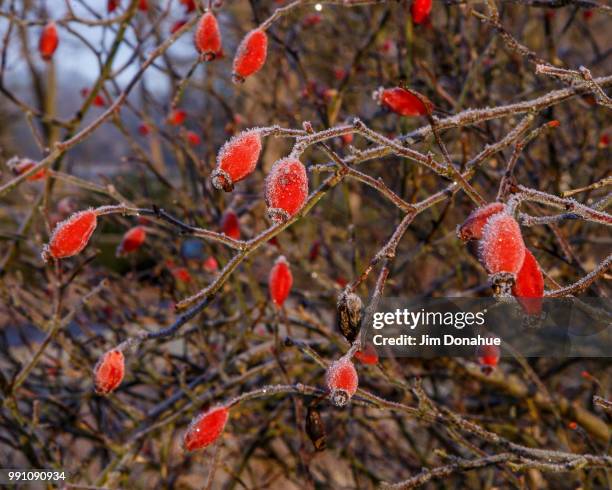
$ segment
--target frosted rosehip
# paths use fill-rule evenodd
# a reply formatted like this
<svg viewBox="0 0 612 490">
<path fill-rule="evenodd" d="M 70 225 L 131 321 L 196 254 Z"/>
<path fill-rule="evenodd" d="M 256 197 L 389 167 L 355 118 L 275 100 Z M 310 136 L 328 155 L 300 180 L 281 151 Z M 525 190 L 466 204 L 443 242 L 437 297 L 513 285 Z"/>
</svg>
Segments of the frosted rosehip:
<svg viewBox="0 0 612 490">
<path fill-rule="evenodd" d="M 330 393 L 330 400 L 337 406 L 343 406 L 347 404 L 356 391 L 358 386 L 358 377 L 357 372 L 352 362 L 348 358 L 344 357 L 332 363 L 328 368 L 326 374 L 326 379 L 327 387 Z"/>
<path fill-rule="evenodd" d="M 488 272 L 492 275 L 503 273 L 516 275 L 522 266 L 525 255 L 525 247 L 519 225 L 513 217 L 503 212 L 494 215 L 489 219 L 483 230 L 483 235 L 480 245 L 480 257 Z"/>
<path fill-rule="evenodd" d="M 337 307 L 337 320 L 338 326 L 343 336 L 347 339 L 349 343 L 353 343 L 359 332 L 363 305 L 359 296 L 352 292 L 344 291 L 338 296 Z"/>
<path fill-rule="evenodd" d="M 544 280 L 541 270 L 537 261 L 531 252 L 525 248 L 525 256 L 523 264 L 516 277 L 515 283 L 512 288 L 512 293 L 517 299 L 526 313 L 530 315 L 540 315 L 542 308 L 542 301 L 544 290 Z"/>
<path fill-rule="evenodd" d="M 270 219 L 275 223 L 281 223 L 287 220 L 300 211 L 304 204 L 308 195 L 308 180 L 306 170 L 303 164 L 298 160 L 294 158 L 286 158 L 278 161 L 274 164 L 265 182 L 265 198 L 268 208 L 267 212 Z"/>
<path fill-rule="evenodd" d="M 95 210 L 86 210 L 74 214 L 66 220 L 57 224 L 52 234 L 49 242 L 43 249 L 42 256 L 45 261 L 51 258 L 59 259 L 73 256 L 81 252 L 86 246 L 97 225 L 97 216 Z"/>
<path fill-rule="evenodd" d="M 260 132 L 259 130 L 254 129 L 252 130 L 244 131 L 227 141 L 220 150 L 217 156 L 217 165 L 211 176 L 213 186 L 218 189 L 228 192 L 232 191 L 235 183 L 245 178 L 255 170 L 262 146 Z"/>
<path fill-rule="evenodd" d="M 379 358 L 377 352 L 375 348 L 372 344 L 368 343 L 364 348 L 355 352 L 354 357 L 356 359 L 360 362 L 365 365 L 374 365 L 378 363 Z"/>
<path fill-rule="evenodd" d="M 478 240 L 482 239 L 483 228 L 491 216 L 503 211 L 505 207 L 503 203 L 498 202 L 494 202 L 476 209 L 471 213 L 462 225 L 458 227 L 457 234 L 460 239 L 464 241 L 473 240 Z"/>
<path fill-rule="evenodd" d="M 425 115 L 432 112 L 433 104 L 423 97 L 423 100 L 412 91 L 399 87 L 385 89 L 381 87 L 378 91 L 374 92 L 373 97 L 380 105 L 386 107 L 394 112 L 403 116 L 414 116 Z"/>
<path fill-rule="evenodd" d="M 194 37 L 194 43 L 197 50 L 199 52 L 203 59 L 208 61 L 213 60 L 222 49 L 222 45 L 221 36 L 216 18 L 211 12 L 203 14 L 197 25 Z"/>
<path fill-rule="evenodd" d="M 196 451 L 207 447 L 217 441 L 222 434 L 229 417 L 229 411 L 227 407 L 219 406 L 201 414 L 193 419 L 184 436 L 183 445 L 184 449 L 188 451 Z"/>
<path fill-rule="evenodd" d="M 107 394 L 115 390 L 122 382 L 124 375 L 124 354 L 119 350 L 115 349 L 107 352 L 100 358 L 94 369 L 94 382 L 96 392 L 100 394 Z"/>
<path fill-rule="evenodd" d="M 411 7 L 411 11 L 412 19 L 415 24 L 421 24 L 425 22 L 428 18 L 430 14 L 432 7 L 432 0 L 413 0 Z"/>
<path fill-rule="evenodd" d="M 234 211 L 230 209 L 225 212 L 222 218 L 221 224 L 222 232 L 227 236 L 236 240 L 240 239 L 240 225 L 239 220 L 237 215 Z"/>
<path fill-rule="evenodd" d="M 288 262 L 284 256 L 280 256 L 275 262 L 269 274 L 268 284 L 270 296 L 275 305 L 279 308 L 283 305 L 291 290 L 293 282 L 293 277 Z"/>
<path fill-rule="evenodd" d="M 41 33 L 39 40 L 39 52 L 43 60 L 47 61 L 51 60 L 58 46 L 59 42 L 59 37 L 57 29 L 55 22 L 50 22 L 46 24 Z"/>
<path fill-rule="evenodd" d="M 481 370 L 486 374 L 490 374 L 498 365 L 500 357 L 500 350 L 499 346 L 495 345 L 480 345 L 477 349 L 477 356 L 479 365 L 481 366 Z"/>
<path fill-rule="evenodd" d="M 26 158 L 12 157 L 7 163 L 7 165 L 12 171 L 15 175 L 20 175 L 26 172 L 36 165 L 36 162 Z M 42 168 L 42 169 L 29 176 L 26 180 L 31 181 L 35 181 L 40 180 L 45 178 L 48 172 L 46 168 Z"/>
<path fill-rule="evenodd" d="M 140 248 L 145 241 L 146 237 L 146 231 L 144 227 L 140 226 L 136 226 L 127 231 L 124 235 L 116 251 L 116 256 L 118 257 L 126 255 Z"/>
<path fill-rule="evenodd" d="M 263 30 L 257 29 L 248 33 L 242 41 L 239 46 L 233 62 L 233 71 L 232 75 L 235 83 L 241 83 L 249 76 L 259 71 L 263 66 L 266 60 L 267 54 L 267 46 L 268 42 L 267 35 Z"/>
</svg>

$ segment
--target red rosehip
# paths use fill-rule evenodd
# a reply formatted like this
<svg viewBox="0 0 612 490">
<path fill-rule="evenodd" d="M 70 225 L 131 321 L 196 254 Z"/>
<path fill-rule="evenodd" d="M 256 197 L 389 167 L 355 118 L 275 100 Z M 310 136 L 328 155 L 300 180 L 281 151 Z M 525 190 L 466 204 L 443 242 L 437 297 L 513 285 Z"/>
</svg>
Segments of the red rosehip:
<svg viewBox="0 0 612 490">
<path fill-rule="evenodd" d="M 116 253 L 117 257 L 123 256 L 136 250 L 145 242 L 146 236 L 146 231 L 144 227 L 140 226 L 136 226 L 127 231 L 124 235 L 121 242 L 117 248 Z"/>
<path fill-rule="evenodd" d="M 121 351 L 116 349 L 106 352 L 100 359 L 94 369 L 94 382 L 96 392 L 100 394 L 107 394 L 115 390 L 122 382 L 124 375 L 124 356 Z"/>
<path fill-rule="evenodd" d="M 413 93 L 415 92 L 399 87 L 385 89 L 381 88 L 373 94 L 374 98 L 381 105 L 403 116 L 415 116 L 430 114 L 433 109 L 433 104 L 423 96 L 423 100 Z"/>
<path fill-rule="evenodd" d="M 150 125 L 144 122 L 138 126 L 138 130 L 139 132 L 142 136 L 146 136 L 150 134 L 151 130 Z"/>
<path fill-rule="evenodd" d="M 94 98 L 92 102 L 93 105 L 97 107 L 103 107 L 107 104 L 106 103 L 102 95 L 101 94 L 97 94 Z M 81 94 L 83 98 L 87 98 L 90 92 L 91 91 L 87 88 L 83 88 L 82 90 L 81 88 Z"/>
<path fill-rule="evenodd" d="M 55 22 L 51 21 L 43 28 L 39 41 L 39 52 L 43 60 L 47 61 L 51 60 L 58 46 L 59 42 L 59 38 L 57 28 Z"/>
<path fill-rule="evenodd" d="M 480 243 L 480 257 L 486 268 L 490 274 L 507 273 L 515 275 L 519 272 L 523 263 L 525 255 L 525 247 L 519 225 L 513 217 L 507 214 L 502 212 L 491 217 L 483 229 L 483 237 Z"/>
<path fill-rule="evenodd" d="M 7 162 L 7 166 L 17 175 L 20 175 L 26 172 L 36 165 L 36 162 L 25 158 L 13 157 Z M 43 168 L 26 178 L 26 180 L 31 181 L 35 181 L 40 180 L 45 178 L 48 172 L 47 168 Z"/>
<path fill-rule="evenodd" d="M 583 19 L 588 22 L 593 16 L 593 11 L 589 9 L 587 9 L 583 11 Z"/>
<path fill-rule="evenodd" d="M 224 429 L 229 417 L 229 411 L 227 407 L 219 406 L 201 414 L 197 417 L 193 419 L 184 436 L 183 446 L 186 451 L 196 451 L 207 447 L 218 440 Z"/>
<path fill-rule="evenodd" d="M 610 138 L 607 134 L 603 134 L 599 139 L 598 148 L 602 149 L 606 148 L 609 144 L 610 140 Z"/>
<path fill-rule="evenodd" d="M 213 60 L 222 49 L 222 45 L 221 36 L 216 18 L 211 12 L 203 14 L 197 25 L 194 37 L 194 43 L 197 50 L 201 55 L 204 60 L 209 61 Z"/>
<path fill-rule="evenodd" d="M 292 158 L 286 158 L 278 161 L 274 164 L 265 182 L 265 199 L 268 207 L 267 214 L 274 223 L 280 223 L 287 220 L 300 211 L 304 204 L 308 195 L 308 179 L 305 167 L 298 159 Z"/>
<path fill-rule="evenodd" d="M 306 28 L 313 27 L 319 24 L 322 20 L 322 16 L 316 13 L 312 13 L 305 16 L 302 21 L 302 26 Z"/>
<path fill-rule="evenodd" d="M 489 375 L 498 365 L 500 357 L 500 351 L 499 346 L 495 345 L 482 345 L 477 347 L 477 352 L 478 362 L 480 365 L 483 372 Z"/>
<path fill-rule="evenodd" d="M 97 225 L 97 216 L 95 210 L 86 210 L 74 214 L 66 220 L 57 224 L 51 236 L 49 243 L 44 247 L 42 256 L 45 261 L 50 257 L 59 259 L 73 256 L 81 252 L 86 246 Z"/>
<path fill-rule="evenodd" d="M 173 276 L 177 281 L 185 283 L 190 283 L 192 279 L 190 274 L 188 270 L 184 267 L 175 267 L 171 269 L 171 272 Z"/>
<path fill-rule="evenodd" d="M 185 13 L 189 13 L 193 12 L 196 8 L 196 4 L 195 0 L 180 0 L 180 3 L 185 6 Z"/>
<path fill-rule="evenodd" d="M 525 248 L 525 257 L 521 268 L 516 277 L 515 283 L 512 288 L 512 293 L 517 299 L 526 313 L 530 315 L 540 315 L 542 308 L 542 301 L 544 290 L 544 280 L 541 270 L 537 261 L 531 252 Z"/>
<path fill-rule="evenodd" d="M 186 138 L 190 145 L 195 146 L 199 145 L 201 143 L 201 139 L 199 135 L 193 131 L 187 131 L 186 136 Z"/>
<path fill-rule="evenodd" d="M 348 146 L 348 145 L 352 144 L 354 137 L 352 133 L 348 133 L 341 136 L 341 139 L 344 146 Z"/>
<path fill-rule="evenodd" d="M 267 54 L 267 43 L 268 45 L 267 35 L 264 30 L 256 29 L 247 34 L 240 44 L 233 62 L 233 71 L 232 75 L 235 83 L 241 83 L 249 76 L 254 74 L 262 68 L 266 60 Z"/>
<path fill-rule="evenodd" d="M 412 19 L 415 24 L 421 24 L 425 22 L 428 18 L 430 14 L 432 7 L 432 0 L 413 0 L 411 7 L 411 11 Z"/>
<path fill-rule="evenodd" d="M 187 116 L 186 111 L 179 109 L 173 109 L 169 115 L 168 118 L 168 123 L 172 125 L 177 126 L 183 124 Z"/>
<path fill-rule="evenodd" d="M 148 2 L 148 0 L 139 0 L 138 9 L 142 11 L 147 11 L 149 7 Z"/>
<path fill-rule="evenodd" d="M 358 377 L 357 372 L 352 362 L 347 358 L 341 358 L 330 365 L 327 370 L 326 375 L 326 379 L 327 387 L 330 393 L 330 400 L 337 406 L 343 406 L 347 404 L 356 391 L 358 386 Z"/>
<path fill-rule="evenodd" d="M 476 209 L 471 213 L 463 224 L 458 228 L 457 233 L 458 237 L 463 241 L 474 240 L 478 240 L 482 239 L 483 229 L 490 217 L 504 210 L 504 204 L 499 202 L 495 202 Z"/>
<path fill-rule="evenodd" d="M 368 343 L 362 350 L 355 352 L 354 357 L 364 365 L 374 365 L 378 363 L 379 358 L 377 352 L 375 348 L 372 344 Z"/>
<path fill-rule="evenodd" d="M 245 131 L 232 138 L 224 144 L 217 156 L 217 165 L 212 174 L 212 183 L 215 188 L 228 192 L 232 191 L 235 183 L 245 178 L 254 171 L 262 148 L 261 138 L 259 130 L 253 129 L 254 130 Z"/>
<path fill-rule="evenodd" d="M 111 13 L 116 10 L 120 3 L 120 0 L 108 0 L 107 3 L 107 12 L 110 13 Z"/>
<path fill-rule="evenodd" d="M 212 256 L 210 256 L 204 261 L 203 266 L 204 270 L 205 270 L 210 273 L 213 273 L 217 271 L 219 267 L 217 260 Z"/>
<path fill-rule="evenodd" d="M 240 230 L 240 225 L 238 217 L 236 213 L 232 210 L 229 210 L 224 213 L 221 223 L 222 232 L 227 236 L 234 239 L 239 240 L 241 235 Z"/>
<path fill-rule="evenodd" d="M 288 262 L 284 256 L 280 256 L 275 262 L 269 274 L 268 285 L 271 299 L 278 308 L 281 308 L 288 296 L 291 290 L 293 282 L 293 277 Z"/>
<path fill-rule="evenodd" d="M 187 22 L 187 20 L 185 19 L 180 19 L 173 23 L 170 29 L 170 34 L 174 34 L 175 33 L 184 26 Z"/>
</svg>

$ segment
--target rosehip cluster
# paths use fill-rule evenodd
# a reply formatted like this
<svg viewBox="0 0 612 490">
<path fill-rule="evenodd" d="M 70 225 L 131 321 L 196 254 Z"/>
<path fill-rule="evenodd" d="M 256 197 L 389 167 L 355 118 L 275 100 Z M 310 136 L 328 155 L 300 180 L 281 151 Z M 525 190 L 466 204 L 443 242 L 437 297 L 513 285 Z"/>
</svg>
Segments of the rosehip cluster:
<svg viewBox="0 0 612 490">
<path fill-rule="evenodd" d="M 491 276 L 494 284 L 512 284 L 509 293 L 515 296 L 528 315 L 537 315 L 541 313 L 544 288 L 543 275 L 535 257 L 525 246 L 519 225 L 513 217 L 509 214 L 504 204 L 497 202 L 475 209 L 457 231 L 459 238 L 464 241 L 479 240 L 479 258 Z"/>
</svg>

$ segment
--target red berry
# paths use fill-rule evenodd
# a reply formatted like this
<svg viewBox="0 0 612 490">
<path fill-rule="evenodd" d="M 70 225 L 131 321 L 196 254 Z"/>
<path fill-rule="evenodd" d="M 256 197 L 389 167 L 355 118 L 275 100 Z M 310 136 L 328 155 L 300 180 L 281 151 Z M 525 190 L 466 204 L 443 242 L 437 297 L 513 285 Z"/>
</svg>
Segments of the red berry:
<svg viewBox="0 0 612 490">
<path fill-rule="evenodd" d="M 312 13 L 305 16 L 302 21 L 302 26 L 306 28 L 313 27 L 317 25 L 322 21 L 322 17 L 321 15 L 316 13 Z"/>
<path fill-rule="evenodd" d="M 168 123 L 175 126 L 181 125 L 185 121 L 186 117 L 187 116 L 186 111 L 179 109 L 173 109 L 169 115 L 168 118 Z"/>
<path fill-rule="evenodd" d="M 150 134 L 151 130 L 149 124 L 143 122 L 138 126 L 138 130 L 139 132 L 142 136 L 146 136 Z"/>
<path fill-rule="evenodd" d="M 214 59 L 221 50 L 222 46 L 221 36 L 216 18 L 211 12 L 206 12 L 200 19 L 196 28 L 194 39 L 194 43 L 197 50 L 205 60 L 209 61 Z"/>
<path fill-rule="evenodd" d="M 29 159 L 24 159 L 17 157 L 13 157 L 7 162 L 7 166 L 17 175 L 20 175 L 26 172 L 36 165 L 36 162 Z M 29 176 L 26 180 L 31 181 L 35 181 L 40 180 L 45 178 L 48 172 L 46 168 L 42 168 L 42 169 Z"/>
<path fill-rule="evenodd" d="M 352 362 L 347 358 L 341 358 L 330 365 L 327 370 L 326 377 L 327 387 L 330 393 L 330 400 L 337 406 L 343 406 L 347 404 L 356 391 L 358 386 L 358 376 L 355 368 Z"/>
<path fill-rule="evenodd" d="M 94 98 L 92 102 L 94 106 L 99 107 L 104 107 L 106 104 L 104 99 L 102 95 L 98 94 L 97 94 Z M 87 88 L 83 88 L 82 90 L 81 88 L 81 94 L 83 98 L 89 97 L 88 96 L 90 92 L 91 91 Z"/>
<path fill-rule="evenodd" d="M 589 9 L 583 11 L 583 18 L 585 21 L 589 21 L 593 16 L 593 11 Z"/>
<path fill-rule="evenodd" d="M 235 83 L 241 83 L 249 76 L 254 74 L 262 68 L 266 60 L 267 54 L 267 46 L 268 42 L 266 33 L 263 30 L 257 29 L 248 33 L 239 45 L 233 64 L 233 79 Z"/>
<path fill-rule="evenodd" d="M 50 257 L 59 259 L 73 256 L 81 252 L 86 246 L 97 225 L 97 216 L 95 211 L 91 210 L 86 210 L 74 214 L 66 220 L 57 224 L 51 236 L 49 243 L 44 247 L 42 255 L 45 261 Z"/>
<path fill-rule="evenodd" d="M 411 13 L 414 24 L 421 24 L 425 22 L 428 18 L 430 14 L 432 7 L 432 0 L 413 0 L 411 7 Z"/>
<path fill-rule="evenodd" d="M 254 130 L 245 131 L 232 138 L 224 144 L 217 156 L 217 165 L 212 175 L 212 183 L 215 188 L 228 192 L 232 191 L 235 183 L 245 178 L 254 171 L 262 148 L 260 132 L 254 129 Z"/>
<path fill-rule="evenodd" d="M 397 113 L 403 116 L 417 116 L 431 113 L 434 105 L 426 99 L 422 100 L 412 91 L 399 87 L 394 88 L 380 89 L 374 93 L 374 97 L 380 105 L 384 106 Z"/>
<path fill-rule="evenodd" d="M 94 380 L 96 392 L 100 394 L 107 394 L 115 390 L 122 382 L 124 375 L 124 356 L 121 351 L 116 349 L 106 352 L 100 359 L 94 369 Z"/>
<path fill-rule="evenodd" d="M 512 293 L 517 299 L 525 311 L 530 315 L 539 315 L 542 310 L 542 301 L 544 290 L 544 281 L 543 276 L 537 261 L 531 252 L 525 248 L 525 257 L 521 268 L 516 277 L 515 283 L 512 288 Z"/>
<path fill-rule="evenodd" d="M 144 242 L 146 238 L 146 231 L 144 227 L 140 226 L 136 226 L 127 231 L 124 235 L 121 242 L 117 248 L 116 253 L 117 256 L 123 256 L 140 248 Z"/>
<path fill-rule="evenodd" d="M 201 139 L 199 135 L 193 131 L 187 131 L 186 136 L 186 138 L 190 145 L 195 146 L 199 145 L 201 143 Z"/>
<path fill-rule="evenodd" d="M 280 256 L 275 262 L 270 272 L 269 276 L 268 285 L 271 299 L 278 308 L 282 307 L 282 306 L 289 295 L 293 282 L 293 277 L 288 262 L 284 256 Z"/>
<path fill-rule="evenodd" d="M 602 149 L 606 148 L 609 144 L 610 140 L 610 138 L 607 134 L 603 134 L 600 138 L 598 145 L 598 148 Z"/>
<path fill-rule="evenodd" d="M 477 353 L 478 361 L 481 367 L 482 371 L 488 374 L 497 367 L 500 357 L 500 351 L 499 346 L 495 345 L 482 345 L 477 347 Z"/>
<path fill-rule="evenodd" d="M 39 41 L 39 52 L 44 61 L 49 61 L 52 59 L 53 55 L 57 48 L 59 43 L 59 38 L 57 28 L 55 22 L 48 22 L 43 29 Z"/>
<path fill-rule="evenodd" d="M 348 133 L 341 136 L 342 143 L 346 146 L 352 144 L 354 137 L 352 133 Z"/>
<path fill-rule="evenodd" d="M 217 271 L 219 267 L 217 261 L 212 255 L 205 260 L 203 264 L 203 268 L 208 272 L 212 273 Z"/>
<path fill-rule="evenodd" d="M 120 0 L 108 0 L 107 3 L 107 12 L 110 13 L 111 13 L 116 10 L 120 3 Z"/>
<path fill-rule="evenodd" d="M 185 19 L 180 19 L 182 20 L 178 20 L 172 24 L 170 31 L 170 34 L 174 34 L 175 33 L 184 26 L 187 22 L 187 20 Z"/>
<path fill-rule="evenodd" d="M 227 407 L 219 406 L 201 414 L 192 421 L 184 436 L 183 447 L 188 451 L 196 451 L 207 447 L 218 440 L 224 429 L 229 417 L 229 411 Z"/>
<path fill-rule="evenodd" d="M 305 167 L 298 159 L 292 158 L 286 158 L 278 161 L 274 164 L 265 182 L 265 198 L 268 208 L 268 215 L 274 223 L 280 223 L 287 220 L 298 212 L 303 206 L 308 195 L 308 179 Z"/>
<path fill-rule="evenodd" d="M 521 268 L 525 255 L 525 247 L 521 233 L 520 227 L 513 217 L 505 213 L 498 213 L 490 218 L 483 229 L 483 237 L 480 244 L 480 257 L 486 268 L 490 274 L 507 273 L 516 275 Z"/>
<path fill-rule="evenodd" d="M 354 357 L 364 365 L 374 365 L 378 363 L 379 358 L 376 350 L 373 345 L 368 343 L 362 350 L 355 352 Z"/>
<path fill-rule="evenodd" d="M 238 217 L 236 213 L 232 210 L 228 210 L 223 215 L 221 224 L 222 232 L 227 236 L 234 239 L 239 240 L 240 238 L 240 225 Z"/>
<path fill-rule="evenodd" d="M 184 267 L 176 267 L 171 269 L 171 272 L 175 279 L 180 282 L 186 283 L 190 283 L 192 279 L 190 274 L 188 270 Z"/>
<path fill-rule="evenodd" d="M 195 0 L 180 0 L 180 3 L 185 6 L 186 11 L 184 12 L 189 13 L 193 12 L 196 8 L 196 4 Z"/>
<path fill-rule="evenodd" d="M 139 0 L 138 9 L 142 11 L 147 11 L 149 7 L 148 4 L 148 0 Z"/>
<path fill-rule="evenodd" d="M 473 240 L 478 240 L 482 239 L 483 229 L 490 217 L 504 210 L 504 203 L 495 202 L 476 209 L 471 213 L 463 224 L 458 228 L 457 233 L 460 239 L 464 241 Z"/>
<path fill-rule="evenodd" d="M 568 428 L 571 430 L 575 430 L 579 427 L 578 426 L 577 422 L 573 421 L 572 421 L 568 423 Z"/>
</svg>

